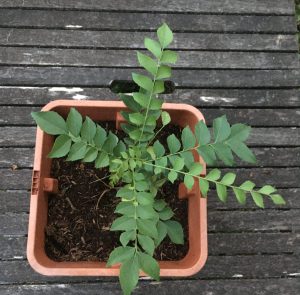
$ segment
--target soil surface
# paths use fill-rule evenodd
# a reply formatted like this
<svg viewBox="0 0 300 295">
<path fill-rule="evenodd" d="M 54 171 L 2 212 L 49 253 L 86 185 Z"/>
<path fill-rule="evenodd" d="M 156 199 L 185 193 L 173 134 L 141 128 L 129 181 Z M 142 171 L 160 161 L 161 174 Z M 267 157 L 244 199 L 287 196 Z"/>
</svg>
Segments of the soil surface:
<svg viewBox="0 0 300 295">
<path fill-rule="evenodd" d="M 120 232 L 111 232 L 109 229 L 112 222 L 119 215 L 114 213 L 115 208 L 119 201 L 115 196 L 116 190 L 111 190 L 108 185 L 108 169 L 96 169 L 93 163 L 68 162 L 63 159 L 53 159 L 51 173 L 53 177 L 58 179 L 59 185 L 59 193 L 56 195 L 50 195 L 48 201 L 48 222 L 46 230 L 46 238 L 45 247 L 47 255 L 52 259 L 56 261 L 107 261 L 110 253 L 115 247 L 120 246 L 119 238 Z M 174 245 L 167 236 L 156 250 L 154 257 L 158 260 L 180 260 L 187 254 L 188 248 L 188 230 L 187 201 L 178 199 L 178 182 L 174 184 L 166 183 L 159 192 L 156 198 L 163 198 L 169 205 L 175 213 L 173 220 L 177 220 L 182 224 L 184 231 L 184 245 Z M 165 145 L 167 136 L 172 133 L 178 135 L 180 132 L 179 127 L 171 126 L 159 135 L 159 140 Z M 114 130 L 112 122 L 100 123 L 105 128 L 114 132 L 118 132 L 118 136 L 122 137 L 122 132 Z"/>
</svg>

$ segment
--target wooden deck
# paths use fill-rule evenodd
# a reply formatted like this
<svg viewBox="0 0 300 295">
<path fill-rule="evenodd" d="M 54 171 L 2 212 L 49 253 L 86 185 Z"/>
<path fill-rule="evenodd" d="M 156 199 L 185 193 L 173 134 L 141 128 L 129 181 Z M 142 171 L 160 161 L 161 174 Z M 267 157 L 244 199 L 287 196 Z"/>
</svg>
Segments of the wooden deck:
<svg viewBox="0 0 300 295">
<path fill-rule="evenodd" d="M 269 183 L 277 186 L 287 201 L 286 207 L 278 208 L 268 202 L 265 210 L 257 209 L 250 201 L 244 209 L 232 199 L 225 205 L 220 203 L 214 194 L 210 193 L 208 203 L 209 257 L 205 268 L 194 277 L 181 279 L 164 279 L 160 282 L 142 281 L 134 294 L 252 295 L 257 294 L 300 295 L 300 92 L 300 71 L 297 53 L 296 25 L 293 0 L 212 0 L 129 1 L 93 0 L 87 1 L 5 0 L 0 2 L 0 205 L 0 294 L 120 294 L 120 289 L 116 278 L 95 278 L 45 277 L 34 272 L 26 261 L 26 243 L 29 202 L 29 195 L 36 129 L 29 112 L 39 109 L 50 100 L 62 98 L 77 99 L 116 99 L 116 95 L 109 90 L 109 83 L 115 79 L 130 79 L 130 72 L 137 67 L 135 49 L 143 48 L 143 36 L 151 34 L 162 21 L 166 21 L 175 32 L 175 42 L 173 46 L 180 54 L 180 60 L 174 72 L 175 92 L 165 97 L 168 101 L 189 103 L 199 107 L 206 117 L 209 124 L 215 116 L 225 112 L 231 122 L 244 122 L 253 126 L 253 134 L 249 142 L 260 161 L 254 166 L 239 163 L 236 169 L 240 174 L 240 179 L 251 178 L 259 185 Z"/>
</svg>

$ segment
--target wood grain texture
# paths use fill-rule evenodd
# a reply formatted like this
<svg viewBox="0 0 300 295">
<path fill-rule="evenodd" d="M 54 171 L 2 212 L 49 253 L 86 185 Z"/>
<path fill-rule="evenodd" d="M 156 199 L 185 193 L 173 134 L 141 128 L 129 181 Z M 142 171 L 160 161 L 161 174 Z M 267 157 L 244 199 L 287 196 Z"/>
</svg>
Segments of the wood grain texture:
<svg viewBox="0 0 300 295">
<path fill-rule="evenodd" d="M 276 0 L 270 2 L 269 0 L 253 0 L 250 2 L 246 0 L 227 0 L 225 5 L 223 0 L 216 0 L 212 1 L 208 0 L 201 0 L 197 1 L 193 0 L 180 0 L 162 1 L 156 0 L 149 2 L 135 0 L 128 3 L 121 0 L 110 1 L 108 0 L 102 0 L 101 3 L 97 0 L 83 1 L 84 0 L 74 2 L 74 1 L 63 0 L 57 1 L 39 0 L 5 0 L 1 2 L 0 7 L 4 7 L 13 8 L 11 7 L 28 8 L 71 9 L 78 10 L 99 10 L 103 11 L 107 10 L 112 11 L 144 11 L 149 12 L 153 11 L 162 12 L 186 12 L 199 13 L 203 12 L 208 13 L 236 13 L 240 14 L 244 13 L 265 14 L 274 14 L 279 15 L 284 14 L 293 14 L 294 12 L 292 0 L 288 0 L 284 1 Z"/>
<path fill-rule="evenodd" d="M 300 281 L 296 278 L 279 278 L 275 279 L 247 279 L 239 280 L 235 279 L 215 280 L 199 280 L 197 281 L 189 279 L 183 280 L 164 280 L 160 282 L 143 281 L 139 282 L 139 286 L 135 291 L 136 295 L 152 294 L 169 295 L 171 290 L 174 295 L 188 294 L 191 295 L 199 295 L 199 291 L 203 295 L 251 295 L 256 294 L 271 295 L 278 294 L 293 295 L 297 294 L 300 288 Z M 19 285 L 10 285 L 0 286 L 0 290 L 3 295 L 9 295 L 13 294 L 20 295 L 44 294 L 49 295 L 57 295 L 72 294 L 77 295 L 82 294 L 97 295 L 101 294 L 112 295 L 122 295 L 118 282 L 104 282 L 102 283 L 82 283 L 72 284 L 68 283 L 47 285 L 43 284 L 34 285 L 30 284 L 21 286 Z"/>
<path fill-rule="evenodd" d="M 122 48 L 141 49 L 145 48 L 143 42 L 145 36 L 155 38 L 155 33 L 136 32 L 106 31 L 61 30 L 30 29 L 0 28 L 0 42 L 1 46 L 30 46 L 43 47 L 68 48 L 72 47 L 77 48 L 96 48 L 109 49 Z M 297 39 L 295 34 L 235 34 L 210 33 L 174 33 L 174 41 L 170 47 L 174 49 L 203 50 L 230 50 L 263 51 L 280 51 L 297 52 L 298 48 Z"/>
<path fill-rule="evenodd" d="M 162 96 L 167 102 L 177 102 L 186 103 L 201 107 L 209 106 L 210 107 L 262 107 L 300 107 L 299 89 L 239 89 L 181 89 L 177 88 L 174 93 Z M 29 87 L 19 86 L 0 86 L 0 105 L 43 105 L 52 100 L 58 99 L 93 100 L 119 100 L 116 94 L 112 93 L 108 88 L 65 87 L 41 87 L 33 86 Z"/>
<path fill-rule="evenodd" d="M 135 50 L 100 50 L 78 49 L 58 49 L 38 48 L 0 47 L 0 65 L 12 65 L 67 66 L 102 67 L 140 67 L 138 63 Z M 270 52 L 266 53 L 254 52 L 221 52 L 199 51 L 190 51 L 188 52 L 178 51 L 179 59 L 176 64 L 176 68 L 221 69 L 292 69 L 296 69 L 299 65 L 298 53 L 278 53 Z"/>
<path fill-rule="evenodd" d="M 145 30 L 147 31 L 156 30 L 162 22 L 167 22 L 174 32 L 178 31 L 182 32 L 186 31 L 201 32 L 241 32 L 290 33 L 296 33 L 296 28 L 294 16 L 276 16 L 272 15 L 268 16 L 254 15 L 224 15 L 212 14 L 214 15 L 204 14 L 200 15 L 194 14 L 153 13 L 149 12 L 145 13 L 136 13 L 84 11 L 77 11 L 71 10 L 67 11 L 49 10 L 38 10 L 4 9 L 0 11 L 0 26 L 4 27 L 27 28 L 77 29 L 94 30 Z"/>
<path fill-rule="evenodd" d="M 109 86 L 112 80 L 118 79 L 121 80 L 131 80 L 132 69 L 114 68 L 98 68 L 66 67 L 17 67 L 13 66 L 9 67 L 4 66 L 0 68 L 0 82 L 4 85 L 18 85 L 37 86 L 41 85 L 66 86 Z M 174 69 L 172 80 L 176 86 L 184 87 L 215 88 L 268 88 L 297 87 L 300 83 L 300 70 L 220 70 L 192 70 Z M 138 69 L 134 72 L 141 73 L 142 71 Z"/>
<path fill-rule="evenodd" d="M 252 131 L 251 136 L 248 140 L 249 146 L 261 146 L 265 147 L 270 146 L 276 147 L 277 146 L 300 146 L 299 128 L 292 127 L 290 128 L 273 128 L 253 128 Z M 35 139 L 36 127 L 0 127 L 0 147 L 33 147 L 35 143 Z"/>
</svg>

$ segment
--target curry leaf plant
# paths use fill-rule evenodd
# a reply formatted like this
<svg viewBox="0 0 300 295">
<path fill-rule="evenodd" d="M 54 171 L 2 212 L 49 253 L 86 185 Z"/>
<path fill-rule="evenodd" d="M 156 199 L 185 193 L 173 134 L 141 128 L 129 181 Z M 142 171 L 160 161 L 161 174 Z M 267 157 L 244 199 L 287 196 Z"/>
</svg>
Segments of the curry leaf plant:
<svg viewBox="0 0 300 295">
<path fill-rule="evenodd" d="M 52 111 L 31 113 L 40 128 L 47 133 L 57 136 L 49 156 L 51 158 L 66 157 L 67 161 L 95 162 L 95 168 L 109 167 L 109 185 L 116 190 L 116 197 L 120 200 L 115 209 L 117 217 L 112 224 L 110 230 L 120 232 L 120 245 L 111 252 L 107 265 L 109 267 L 120 263 L 120 284 L 125 295 L 131 294 L 138 282 L 140 270 L 158 281 L 160 271 L 158 262 L 152 257 L 156 248 L 168 236 L 173 243 L 183 244 L 184 240 L 182 227 L 180 223 L 172 219 L 174 212 L 163 199 L 157 197 L 158 190 L 169 180 L 172 184 L 177 180 L 183 181 L 187 189 L 192 189 L 194 185 L 199 185 L 203 197 L 207 196 L 209 189 L 214 187 L 220 200 L 226 203 L 227 193 L 231 189 L 239 203 L 245 204 L 248 194 L 257 206 L 263 208 L 265 198 L 269 198 L 276 204 L 280 205 L 286 202 L 270 184 L 257 189 L 252 181 L 246 181 L 240 185 L 234 184 L 236 175 L 231 172 L 222 175 L 219 169 L 213 169 L 206 176 L 202 174 L 203 166 L 194 159 L 193 153 L 198 153 L 209 166 L 221 161 L 228 166 L 233 166 L 235 156 L 247 162 L 254 163 L 256 158 L 245 143 L 250 133 L 250 127 L 243 124 L 230 125 L 224 115 L 213 120 L 213 127 L 210 131 L 202 120 L 195 125 L 194 132 L 188 125 L 183 129 L 179 138 L 172 134 L 167 137 L 166 149 L 157 138 L 158 133 L 172 121 L 168 112 L 162 110 L 162 100 L 158 95 L 164 91 L 164 80 L 171 77 L 170 65 L 177 62 L 177 53 L 167 48 L 173 40 L 173 33 L 165 23 L 157 29 L 158 41 L 146 37 L 144 42 L 148 54 L 137 52 L 139 65 L 146 70 L 146 74 L 132 73 L 132 79 L 140 87 L 138 92 L 120 96 L 128 109 L 121 114 L 127 122 L 120 125 L 127 136 L 121 141 L 113 132 L 108 132 L 88 117 L 83 118 L 77 110 L 72 107 L 66 119 Z"/>
</svg>

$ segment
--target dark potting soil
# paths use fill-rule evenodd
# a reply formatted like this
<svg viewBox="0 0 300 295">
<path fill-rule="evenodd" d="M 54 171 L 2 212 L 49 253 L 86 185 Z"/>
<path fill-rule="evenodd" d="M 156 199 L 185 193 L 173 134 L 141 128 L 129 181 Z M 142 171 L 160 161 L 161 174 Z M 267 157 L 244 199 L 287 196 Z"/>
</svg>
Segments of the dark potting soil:
<svg viewBox="0 0 300 295">
<path fill-rule="evenodd" d="M 93 163 L 83 163 L 79 161 L 73 162 L 68 162 L 63 159 L 53 159 L 51 173 L 52 177 L 57 178 L 59 185 L 59 193 L 56 195 L 50 195 L 48 201 L 48 221 L 45 236 L 46 234 L 45 249 L 48 257 L 56 261 L 107 261 L 110 253 L 115 247 L 120 246 L 119 238 L 120 232 L 111 232 L 109 229 L 112 222 L 119 215 L 114 213 L 115 208 L 120 200 L 115 197 L 116 190 L 110 190 L 108 183 L 108 168 L 96 169 Z M 184 232 L 184 245 L 177 245 L 172 243 L 168 237 L 164 240 L 156 250 L 154 256 L 158 260 L 180 260 L 187 254 L 188 248 L 188 230 L 187 201 L 178 199 L 178 186 L 179 182 L 174 184 L 166 183 L 160 190 L 156 198 L 163 198 L 173 210 L 175 214 L 172 219 L 179 221 L 182 224 Z M 178 135 L 180 131 L 179 127 L 171 126 L 160 133 L 159 140 L 166 146 L 166 137 L 172 133 Z M 102 122 L 101 125 L 107 129 L 118 134 L 120 138 L 123 134 L 119 131 L 115 131 L 113 122 Z"/>
</svg>

